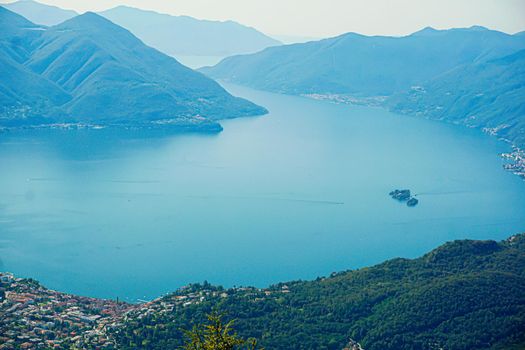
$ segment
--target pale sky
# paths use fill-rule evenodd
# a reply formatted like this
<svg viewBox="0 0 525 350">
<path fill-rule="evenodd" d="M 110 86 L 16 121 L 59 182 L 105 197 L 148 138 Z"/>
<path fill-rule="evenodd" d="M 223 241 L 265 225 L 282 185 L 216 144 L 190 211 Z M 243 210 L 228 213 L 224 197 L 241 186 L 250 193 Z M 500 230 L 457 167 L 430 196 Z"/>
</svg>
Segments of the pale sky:
<svg viewBox="0 0 525 350">
<path fill-rule="evenodd" d="M 74 10 L 79 12 L 98 11 L 120 5 L 125 5 L 177 15 L 187 15 L 201 19 L 224 20 L 230 19 L 256 28 L 268 34 L 279 35 L 290 35 L 310 37 L 328 37 L 351 31 L 371 35 L 406 35 L 427 26 L 431 26 L 440 29 L 480 25 L 509 33 L 513 33 L 525 30 L 525 0 L 147 0 L 38 0 L 40 2 Z M 0 0 L 0 3 L 12 2 L 12 0 Z"/>
</svg>

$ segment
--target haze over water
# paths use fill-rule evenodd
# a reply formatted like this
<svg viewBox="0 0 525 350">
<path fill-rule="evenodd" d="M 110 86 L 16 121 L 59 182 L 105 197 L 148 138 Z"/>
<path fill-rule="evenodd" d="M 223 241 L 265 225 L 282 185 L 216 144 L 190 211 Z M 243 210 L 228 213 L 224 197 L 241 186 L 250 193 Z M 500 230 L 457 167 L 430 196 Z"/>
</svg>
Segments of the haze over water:
<svg viewBox="0 0 525 350">
<path fill-rule="evenodd" d="M 224 131 L 217 135 L 162 135 L 158 133 L 105 130 L 55 131 L 33 131 L 0 134 L 0 243 L 1 269 L 37 279 L 50 288 L 84 295 L 132 300 L 153 298 L 189 283 L 207 280 L 214 284 L 266 286 L 271 283 L 295 279 L 311 279 L 337 271 L 371 265 L 393 257 L 416 257 L 446 241 L 459 238 L 502 239 L 525 229 L 525 183 L 516 176 L 504 171 L 498 154 L 508 150 L 508 146 L 476 130 L 389 113 L 383 109 L 333 104 L 226 85 L 231 92 L 268 108 L 271 114 L 261 117 L 223 121 Z M 396 188 L 408 188 L 417 193 L 420 204 L 413 209 L 391 199 L 387 193 Z"/>
</svg>

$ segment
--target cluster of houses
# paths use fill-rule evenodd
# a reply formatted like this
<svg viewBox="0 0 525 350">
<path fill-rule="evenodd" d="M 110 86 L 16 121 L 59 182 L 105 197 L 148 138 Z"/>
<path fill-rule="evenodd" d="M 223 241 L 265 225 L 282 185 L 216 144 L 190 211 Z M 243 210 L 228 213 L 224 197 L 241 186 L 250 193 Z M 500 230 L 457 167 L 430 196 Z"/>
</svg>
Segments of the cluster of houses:
<svg viewBox="0 0 525 350">
<path fill-rule="evenodd" d="M 286 285 L 282 285 L 277 288 L 267 289 L 263 289 L 251 287 L 237 287 L 227 290 L 209 285 L 191 285 L 182 288 L 173 293 L 149 302 L 144 303 L 127 312 L 124 318 L 124 322 L 130 319 L 140 319 L 155 314 L 160 315 L 173 312 L 176 308 L 187 307 L 191 305 L 196 305 L 217 298 L 228 298 L 230 293 L 238 295 L 240 291 L 243 296 L 255 302 L 261 301 L 269 297 L 276 297 L 280 295 L 290 293 L 290 288 Z"/>
<path fill-rule="evenodd" d="M 386 100 L 385 96 L 359 97 L 346 94 L 333 94 L 331 93 L 327 94 L 323 94 L 313 93 L 311 94 L 302 94 L 303 97 L 311 98 L 316 100 L 327 101 L 337 104 L 348 104 L 368 106 L 377 107 L 382 106 Z"/>
<path fill-rule="evenodd" d="M 110 349 L 114 348 L 114 343 L 106 336 L 108 328 L 119 326 L 122 315 L 136 306 L 108 300 L 90 298 L 66 294 L 47 289 L 33 280 L 17 278 L 8 273 L 0 273 L 0 338 L 0 349 L 54 349 L 87 348 Z"/>
<path fill-rule="evenodd" d="M 163 314 L 171 312 L 175 309 L 201 303 L 207 300 L 218 298 L 228 298 L 231 292 L 237 294 L 241 292 L 243 296 L 255 302 L 289 293 L 290 289 L 286 284 L 269 289 L 262 289 L 250 287 L 240 287 L 227 290 L 207 284 L 184 287 L 172 294 L 142 304 L 132 304 L 110 300 L 90 298 L 63 293 L 48 289 L 33 280 L 18 278 L 9 273 L 0 273 L 0 350 L 29 349 L 115 349 L 116 345 L 111 335 L 131 319 L 139 319 L 154 314 Z"/>
<path fill-rule="evenodd" d="M 512 152 L 502 154 L 503 158 L 510 161 L 510 163 L 505 164 L 504 167 L 507 170 L 519 176 L 525 180 L 525 151 L 518 148 L 514 147 Z"/>
</svg>

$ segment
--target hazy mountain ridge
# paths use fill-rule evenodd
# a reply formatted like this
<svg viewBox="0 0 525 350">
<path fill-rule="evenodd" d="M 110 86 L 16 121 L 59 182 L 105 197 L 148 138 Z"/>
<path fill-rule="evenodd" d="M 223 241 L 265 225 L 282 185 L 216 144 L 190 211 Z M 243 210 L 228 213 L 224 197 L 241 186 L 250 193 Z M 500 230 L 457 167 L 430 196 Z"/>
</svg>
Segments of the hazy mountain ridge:
<svg viewBox="0 0 525 350">
<path fill-rule="evenodd" d="M 257 54 L 228 57 L 215 66 L 203 68 L 201 71 L 213 77 L 267 90 L 292 94 L 327 93 L 348 93 L 366 96 L 389 95 L 409 88 L 413 85 L 435 77 L 461 65 L 503 56 L 525 48 L 525 40 L 519 36 L 514 36 L 480 27 L 462 29 L 440 30 L 429 28 L 404 37 L 366 36 L 354 33 L 348 33 L 340 36 L 319 41 L 269 48 Z"/>
<path fill-rule="evenodd" d="M 516 61 L 507 62 L 513 54 L 525 48 L 525 37 L 520 33 L 511 35 L 477 26 L 469 28 L 438 30 L 429 27 L 405 37 L 371 37 L 350 33 L 334 38 L 313 42 L 270 48 L 256 54 L 230 57 L 213 67 L 207 67 L 200 70 L 212 77 L 270 91 L 301 95 L 315 95 L 340 102 L 371 101 L 381 103 L 397 112 L 416 114 L 481 128 L 512 141 L 521 147 L 525 147 L 525 114 L 523 110 L 525 76 L 521 58 L 516 56 Z"/>
<path fill-rule="evenodd" d="M 2 4 L 2 6 L 22 16 L 35 23 L 48 26 L 52 26 L 61 23 L 78 15 L 78 13 L 72 10 L 66 10 L 58 7 L 40 3 L 32 0 L 20 0 L 10 3 Z"/>
<path fill-rule="evenodd" d="M 235 54 L 250 53 L 256 52 L 270 46 L 281 45 L 281 42 L 262 33 L 251 27 L 246 26 L 233 21 L 220 21 L 202 20 L 188 16 L 176 16 L 125 6 L 119 6 L 98 13 L 116 24 L 129 30 L 148 45 L 170 55 L 205 56 L 227 56 Z M 50 26 L 57 25 L 78 15 L 75 11 L 62 9 L 58 7 L 39 3 L 32 0 L 20 0 L 3 6 L 27 18 L 35 23 Z"/>
<path fill-rule="evenodd" d="M 525 85 L 525 49 L 516 53 L 500 58 L 468 65 L 460 66 L 450 71 L 406 92 L 393 96 L 388 103 L 392 110 L 402 113 L 420 115 L 434 119 L 444 120 L 473 127 L 482 128 L 487 132 L 506 139 L 523 148 L 525 147 Z"/>
<path fill-rule="evenodd" d="M 282 44 L 277 40 L 273 39 L 254 29 L 232 21 L 219 21 L 201 20 L 186 16 L 175 16 L 123 6 L 119 6 L 100 13 L 101 15 L 126 28 L 139 37 L 147 44 L 161 51 L 171 55 L 220 56 L 226 56 L 234 54 L 250 53 L 259 51 L 267 47 Z"/>
<path fill-rule="evenodd" d="M 74 123 L 151 125 L 159 123 L 187 129 L 220 130 L 220 125 L 214 120 L 250 115 L 262 114 L 266 112 L 263 108 L 229 94 L 214 81 L 180 64 L 174 59 L 146 46 L 128 31 L 93 13 L 86 13 L 51 28 L 40 28 L 10 11 L 0 8 L 3 28 L 12 35 L 2 38 L 2 58 L 20 73 L 14 75 L 4 72 L 1 87 L 3 100 L 4 116 L 0 121 L 1 125 L 10 126 L 21 124 L 42 123 L 42 117 L 48 118 L 46 123 Z M 31 25 L 39 30 L 26 30 Z M 19 51 L 13 54 L 12 46 Z"/>
</svg>

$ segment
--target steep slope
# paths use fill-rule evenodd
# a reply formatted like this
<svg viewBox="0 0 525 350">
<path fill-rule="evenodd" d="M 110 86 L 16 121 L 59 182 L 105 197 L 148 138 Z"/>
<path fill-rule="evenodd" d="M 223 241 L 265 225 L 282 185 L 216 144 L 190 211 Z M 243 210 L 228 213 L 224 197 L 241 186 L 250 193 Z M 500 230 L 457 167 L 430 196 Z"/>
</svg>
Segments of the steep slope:
<svg viewBox="0 0 525 350">
<path fill-rule="evenodd" d="M 280 42 L 267 36 L 253 28 L 244 26 L 232 21 L 221 22 L 217 21 L 200 20 L 186 16 L 173 16 L 124 6 L 120 6 L 99 13 L 117 24 L 128 29 L 147 44 L 165 53 L 172 55 L 217 56 L 227 56 L 235 54 L 250 53 L 256 52 L 270 46 L 280 45 Z"/>
<path fill-rule="evenodd" d="M 0 6 L 0 52 L 7 57 L 21 63 L 25 62 L 31 54 L 33 49 L 33 41 L 41 35 L 45 28 L 28 21 L 27 19 Z"/>
<path fill-rule="evenodd" d="M 413 85 L 432 78 L 459 65 L 482 61 L 515 52 L 525 47 L 525 39 L 521 36 L 514 36 L 480 27 L 473 27 L 465 29 L 435 30 L 430 27 L 406 37 L 389 37 L 375 36 L 371 37 L 350 33 L 334 38 L 313 42 L 269 48 L 256 54 L 231 57 L 225 59 L 214 67 L 204 68 L 200 71 L 215 78 L 223 79 L 261 89 L 292 94 L 326 93 L 349 94 L 364 96 L 390 95 L 395 92 L 409 88 Z"/>
<path fill-rule="evenodd" d="M 179 116 L 201 115 L 213 119 L 221 119 L 263 112 L 260 108 L 242 99 L 234 98 L 213 81 L 180 64 L 175 60 L 148 47 L 126 30 L 93 13 L 86 13 L 48 30 L 41 36 L 38 50 L 27 63 L 32 70 L 55 82 L 74 95 L 74 100 L 65 107 L 70 114 L 87 118 L 92 116 L 116 119 L 126 118 L 167 119 Z"/>
<path fill-rule="evenodd" d="M 341 350 L 350 338 L 358 341 L 367 350 L 437 349 L 522 349 L 525 344 L 525 293 L 525 235 L 518 235 L 501 242 L 489 241 L 457 241 L 448 243 L 417 259 L 394 259 L 373 267 L 335 274 L 309 282 L 299 281 L 279 284 L 268 289 L 242 288 L 226 290 L 205 284 L 191 286 L 158 300 L 138 311 L 129 314 L 125 329 L 119 329 L 114 334 L 122 349 L 157 349 L 174 348 L 180 345 L 182 337 L 181 329 L 189 329 L 194 322 L 204 322 L 205 314 L 213 310 L 225 311 L 229 318 L 236 319 L 235 327 L 243 337 L 255 336 L 266 349 L 320 349 Z"/>
<path fill-rule="evenodd" d="M 473 127 L 483 128 L 490 133 L 509 140 L 524 149 L 525 146 L 525 49 L 516 53 L 500 58 L 470 65 L 460 66 L 446 73 L 426 82 L 404 93 L 394 96 L 389 102 L 392 109 L 397 112 L 420 115 L 435 119 L 444 120 Z"/>
<path fill-rule="evenodd" d="M 70 101 L 70 96 L 58 86 L 52 82 L 28 70 L 23 64 L 31 56 L 33 40 L 40 36 L 43 29 L 20 16 L 0 7 L 0 56 L 0 126 L 10 126 L 44 122 L 48 111 L 55 105 L 60 105 Z M 34 119 L 38 114 L 38 121 Z"/>
<path fill-rule="evenodd" d="M 265 114 L 265 109 L 240 98 L 233 97 L 214 81 L 180 64 L 174 59 L 146 46 L 129 32 L 95 13 L 87 13 L 48 29 L 22 30 L 8 29 L 14 34 L 6 36 L 4 48 L 0 53 L 3 59 L 18 60 L 18 73 L 3 72 L 2 78 L 29 76 L 18 83 L 29 86 L 27 95 L 31 96 L 41 81 L 55 88 L 68 97 L 59 101 L 48 98 L 36 98 L 50 106 L 46 109 L 36 103 L 30 104 L 25 108 L 35 116 L 47 117 L 54 122 L 110 124 L 114 125 L 131 124 L 138 126 L 168 125 L 190 129 L 217 130 L 221 128 L 214 120 L 250 115 Z M 13 105 L 23 103 L 23 92 L 9 91 L 5 88 L 4 96 L 10 95 L 17 102 Z M 8 13 L 11 18 L 22 18 L 2 8 L 3 13 Z M 9 118 L 12 126 L 17 117 L 11 113 Z M 28 77 L 39 76 L 34 85 Z M 2 22 L 1 27 L 16 28 Z M 19 112 L 20 121 L 25 116 Z M 30 24 L 26 21 L 18 27 Z"/>
<path fill-rule="evenodd" d="M 58 7 L 44 4 L 31 0 L 21 0 L 1 5 L 14 12 L 19 14 L 34 23 L 48 26 L 52 26 L 61 23 L 78 15 L 74 10 L 65 10 Z"/>
<path fill-rule="evenodd" d="M 30 72 L 17 62 L 7 57 L 0 52 L 0 127 L 14 127 L 55 122 L 48 118 L 55 105 L 61 105 L 70 101 L 70 96 L 59 87 L 35 74 Z"/>
</svg>

